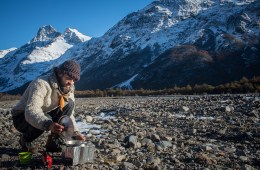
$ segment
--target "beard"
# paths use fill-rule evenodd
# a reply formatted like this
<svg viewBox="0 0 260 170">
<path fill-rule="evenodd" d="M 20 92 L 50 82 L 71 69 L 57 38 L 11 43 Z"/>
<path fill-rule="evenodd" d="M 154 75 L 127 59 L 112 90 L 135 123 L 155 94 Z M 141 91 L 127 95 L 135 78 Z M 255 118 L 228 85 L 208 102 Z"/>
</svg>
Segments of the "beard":
<svg viewBox="0 0 260 170">
<path fill-rule="evenodd" d="M 61 91 L 65 94 L 69 93 L 71 89 L 71 87 L 60 87 Z"/>
<path fill-rule="evenodd" d="M 63 82 L 60 78 L 60 84 L 59 82 L 60 86 L 60 90 L 65 94 L 69 93 L 71 89 L 72 85 L 71 83 L 64 81 Z"/>
<path fill-rule="evenodd" d="M 67 82 L 61 78 L 64 76 L 64 73 L 59 72 L 57 68 L 54 69 L 56 75 L 60 91 L 65 94 L 69 93 L 71 90 L 72 84 L 69 82 Z"/>
<path fill-rule="evenodd" d="M 71 88 L 72 85 L 70 83 L 62 82 L 61 83 L 61 87 L 60 88 L 62 92 L 66 94 L 70 92 Z"/>
</svg>

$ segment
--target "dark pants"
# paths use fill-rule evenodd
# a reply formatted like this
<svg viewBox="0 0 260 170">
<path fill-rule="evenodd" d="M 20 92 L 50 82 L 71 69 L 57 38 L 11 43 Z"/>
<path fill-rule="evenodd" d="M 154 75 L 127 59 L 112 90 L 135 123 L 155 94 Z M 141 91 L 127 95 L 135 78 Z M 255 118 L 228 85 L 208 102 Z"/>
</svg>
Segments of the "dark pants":
<svg viewBox="0 0 260 170">
<path fill-rule="evenodd" d="M 26 142 L 31 142 L 40 136 L 45 131 L 36 128 L 31 125 L 25 120 L 25 116 L 24 113 L 22 113 L 17 116 L 14 116 L 13 118 L 13 122 L 15 127 L 19 132 L 23 133 L 23 137 Z M 58 122 L 61 117 L 61 116 L 68 115 L 66 116 L 71 116 L 74 107 L 74 103 L 70 98 L 68 102 L 68 103 L 63 109 L 63 111 L 61 111 L 59 107 L 56 109 L 52 111 L 47 113 L 48 114 L 52 117 L 53 122 Z"/>
</svg>

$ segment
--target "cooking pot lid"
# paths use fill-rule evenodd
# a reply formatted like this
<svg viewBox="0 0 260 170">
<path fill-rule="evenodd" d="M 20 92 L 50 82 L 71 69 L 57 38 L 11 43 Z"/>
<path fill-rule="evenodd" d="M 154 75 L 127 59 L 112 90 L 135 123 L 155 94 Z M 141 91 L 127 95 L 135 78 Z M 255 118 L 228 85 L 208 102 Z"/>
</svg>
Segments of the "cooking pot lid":
<svg viewBox="0 0 260 170">
<path fill-rule="evenodd" d="M 65 138 L 65 140 L 71 140 L 72 137 L 74 132 L 74 128 L 73 123 L 70 117 L 68 116 L 63 116 L 59 119 L 58 123 L 63 126 L 64 126 L 64 129 L 62 133 L 61 132 L 61 137 Z"/>
</svg>

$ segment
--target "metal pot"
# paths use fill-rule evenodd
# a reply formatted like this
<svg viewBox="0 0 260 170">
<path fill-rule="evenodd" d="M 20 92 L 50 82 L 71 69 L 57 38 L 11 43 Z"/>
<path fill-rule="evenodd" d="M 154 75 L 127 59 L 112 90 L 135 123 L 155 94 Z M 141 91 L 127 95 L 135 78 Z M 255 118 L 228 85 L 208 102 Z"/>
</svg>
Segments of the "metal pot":
<svg viewBox="0 0 260 170">
<path fill-rule="evenodd" d="M 69 140 L 65 142 L 65 145 L 69 147 L 74 147 L 79 146 L 85 141 L 77 140 Z"/>
<path fill-rule="evenodd" d="M 65 158 L 66 162 L 70 164 L 71 165 L 83 164 L 88 162 L 92 162 L 94 159 L 95 146 L 90 142 L 86 142 L 78 140 L 68 140 L 70 141 L 66 141 L 66 145 L 63 151 L 63 157 Z"/>
</svg>

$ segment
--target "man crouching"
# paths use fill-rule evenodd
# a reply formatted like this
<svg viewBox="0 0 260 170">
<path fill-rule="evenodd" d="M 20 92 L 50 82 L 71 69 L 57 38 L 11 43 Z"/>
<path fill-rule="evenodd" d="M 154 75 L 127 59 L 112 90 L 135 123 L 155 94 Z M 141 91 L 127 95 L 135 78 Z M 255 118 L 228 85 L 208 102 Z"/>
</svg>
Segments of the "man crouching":
<svg viewBox="0 0 260 170">
<path fill-rule="evenodd" d="M 71 119 L 72 125 L 74 128 L 74 137 L 78 140 L 85 140 L 84 136 L 80 134 L 75 122 L 74 113 L 75 102 L 74 95 L 74 89 L 75 91 L 74 83 L 80 79 L 80 65 L 72 60 L 66 61 L 58 67 L 54 67 L 52 71 L 49 75 L 38 78 L 30 83 L 17 105 L 12 109 L 12 115 L 14 126 L 18 131 L 22 133 L 19 142 L 21 146 L 23 151 L 29 151 L 35 149 L 32 143 L 35 139 L 39 137 L 45 131 L 51 131 L 52 134 L 61 134 L 65 127 L 58 123 L 59 119 L 63 116 L 69 116 Z"/>
</svg>

